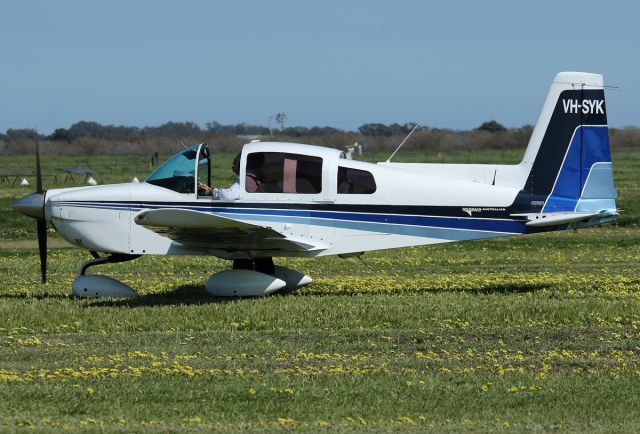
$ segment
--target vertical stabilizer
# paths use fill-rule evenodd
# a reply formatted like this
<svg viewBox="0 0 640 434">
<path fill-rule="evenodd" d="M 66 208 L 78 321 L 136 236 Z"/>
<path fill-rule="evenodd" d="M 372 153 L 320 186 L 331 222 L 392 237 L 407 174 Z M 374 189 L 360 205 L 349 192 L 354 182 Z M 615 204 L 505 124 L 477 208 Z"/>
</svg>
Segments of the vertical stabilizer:
<svg viewBox="0 0 640 434">
<path fill-rule="evenodd" d="M 573 212 L 597 212 L 606 211 L 615 212 L 616 191 L 614 187 L 604 92 L 602 75 L 589 73 L 563 72 L 556 75 L 546 99 L 541 113 L 520 166 L 528 173 L 522 192 L 522 198 L 542 213 Z"/>
</svg>

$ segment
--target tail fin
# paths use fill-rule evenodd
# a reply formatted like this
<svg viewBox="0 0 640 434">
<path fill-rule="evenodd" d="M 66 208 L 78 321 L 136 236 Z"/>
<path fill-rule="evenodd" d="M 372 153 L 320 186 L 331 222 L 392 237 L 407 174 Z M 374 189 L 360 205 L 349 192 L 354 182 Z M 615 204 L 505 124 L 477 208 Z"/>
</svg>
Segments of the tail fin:
<svg viewBox="0 0 640 434">
<path fill-rule="evenodd" d="M 615 203 L 616 191 L 614 186 L 602 74 L 563 72 L 556 75 L 531 138 L 521 165 L 529 173 L 523 187 L 523 198 L 541 213 L 600 213 L 617 216 Z"/>
</svg>

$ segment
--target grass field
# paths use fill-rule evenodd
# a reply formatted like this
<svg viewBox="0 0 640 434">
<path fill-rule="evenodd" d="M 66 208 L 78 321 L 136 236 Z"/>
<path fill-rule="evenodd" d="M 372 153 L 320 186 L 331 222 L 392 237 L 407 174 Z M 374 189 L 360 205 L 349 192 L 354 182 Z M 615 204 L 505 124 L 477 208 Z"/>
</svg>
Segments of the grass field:
<svg viewBox="0 0 640 434">
<path fill-rule="evenodd" d="M 221 432 L 324 431 L 396 432 L 400 431 L 469 432 L 503 431 L 640 432 L 640 269 L 639 189 L 640 150 L 621 150 L 613 153 L 620 208 L 625 210 L 617 226 L 578 231 L 379 252 L 364 255 L 363 261 L 335 258 L 278 260 L 280 264 L 305 272 L 315 279 L 311 286 L 289 295 L 237 300 L 217 300 L 207 296 L 201 284 L 208 275 L 228 267 L 227 262 L 213 258 L 144 257 L 131 262 L 100 267 L 99 272 L 126 282 L 142 294 L 133 301 L 71 299 L 70 285 L 87 252 L 69 248 L 52 248 L 49 255 L 49 283 L 39 285 L 38 256 L 33 241 L 33 221 L 17 216 L 7 208 L 11 198 L 25 194 L 24 188 L 0 185 L 0 431 L 147 432 L 216 430 Z M 520 153 L 495 151 L 472 155 L 476 161 L 516 162 Z M 449 161 L 470 161 L 469 154 L 419 156 L 405 153 L 404 158 Z M 131 174 L 122 163 L 119 170 L 102 174 L 101 182 L 126 181 Z M 228 182 L 229 155 L 217 160 L 216 184 Z M 78 165 L 72 160 L 50 158 L 45 164 L 52 169 Z"/>
</svg>

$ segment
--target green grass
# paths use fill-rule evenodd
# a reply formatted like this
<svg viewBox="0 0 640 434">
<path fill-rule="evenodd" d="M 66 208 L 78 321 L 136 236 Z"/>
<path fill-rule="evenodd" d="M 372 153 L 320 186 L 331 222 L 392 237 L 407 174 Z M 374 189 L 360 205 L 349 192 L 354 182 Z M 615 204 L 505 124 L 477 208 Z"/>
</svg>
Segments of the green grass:
<svg viewBox="0 0 640 434">
<path fill-rule="evenodd" d="M 149 432 L 216 430 L 222 432 L 338 431 L 387 432 L 421 431 L 448 432 L 525 431 L 602 432 L 640 432 L 640 236 L 636 176 L 640 152 L 626 151 L 617 155 L 616 180 L 620 191 L 619 206 L 627 210 L 621 225 L 586 230 L 377 252 L 355 259 L 281 259 L 276 262 L 312 275 L 315 283 L 290 295 L 238 300 L 212 299 L 201 286 L 208 275 L 228 267 L 227 261 L 205 257 L 144 257 L 132 262 L 102 266 L 93 270 L 123 280 L 142 294 L 136 300 L 81 300 L 70 297 L 70 286 L 81 262 L 89 258 L 86 252 L 69 248 L 53 248 L 49 255 L 49 283 L 39 285 L 37 250 L 0 248 L 0 431 Z M 5 235 L 33 226 L 30 220 L 16 218 L 6 210 L 11 193 L 6 192 L 1 204 Z M 222 174 L 231 158 L 220 159 Z"/>
</svg>

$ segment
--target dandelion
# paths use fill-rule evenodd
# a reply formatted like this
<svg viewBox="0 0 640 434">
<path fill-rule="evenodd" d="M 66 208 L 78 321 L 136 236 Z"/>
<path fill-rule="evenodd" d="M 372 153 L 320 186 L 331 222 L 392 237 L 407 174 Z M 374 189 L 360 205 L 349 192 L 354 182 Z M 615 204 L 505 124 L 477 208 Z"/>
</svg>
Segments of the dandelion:
<svg viewBox="0 0 640 434">
<path fill-rule="evenodd" d="M 294 419 L 290 418 L 280 417 L 278 417 L 276 421 L 277 424 L 281 426 L 295 426 L 297 423 Z"/>
</svg>

